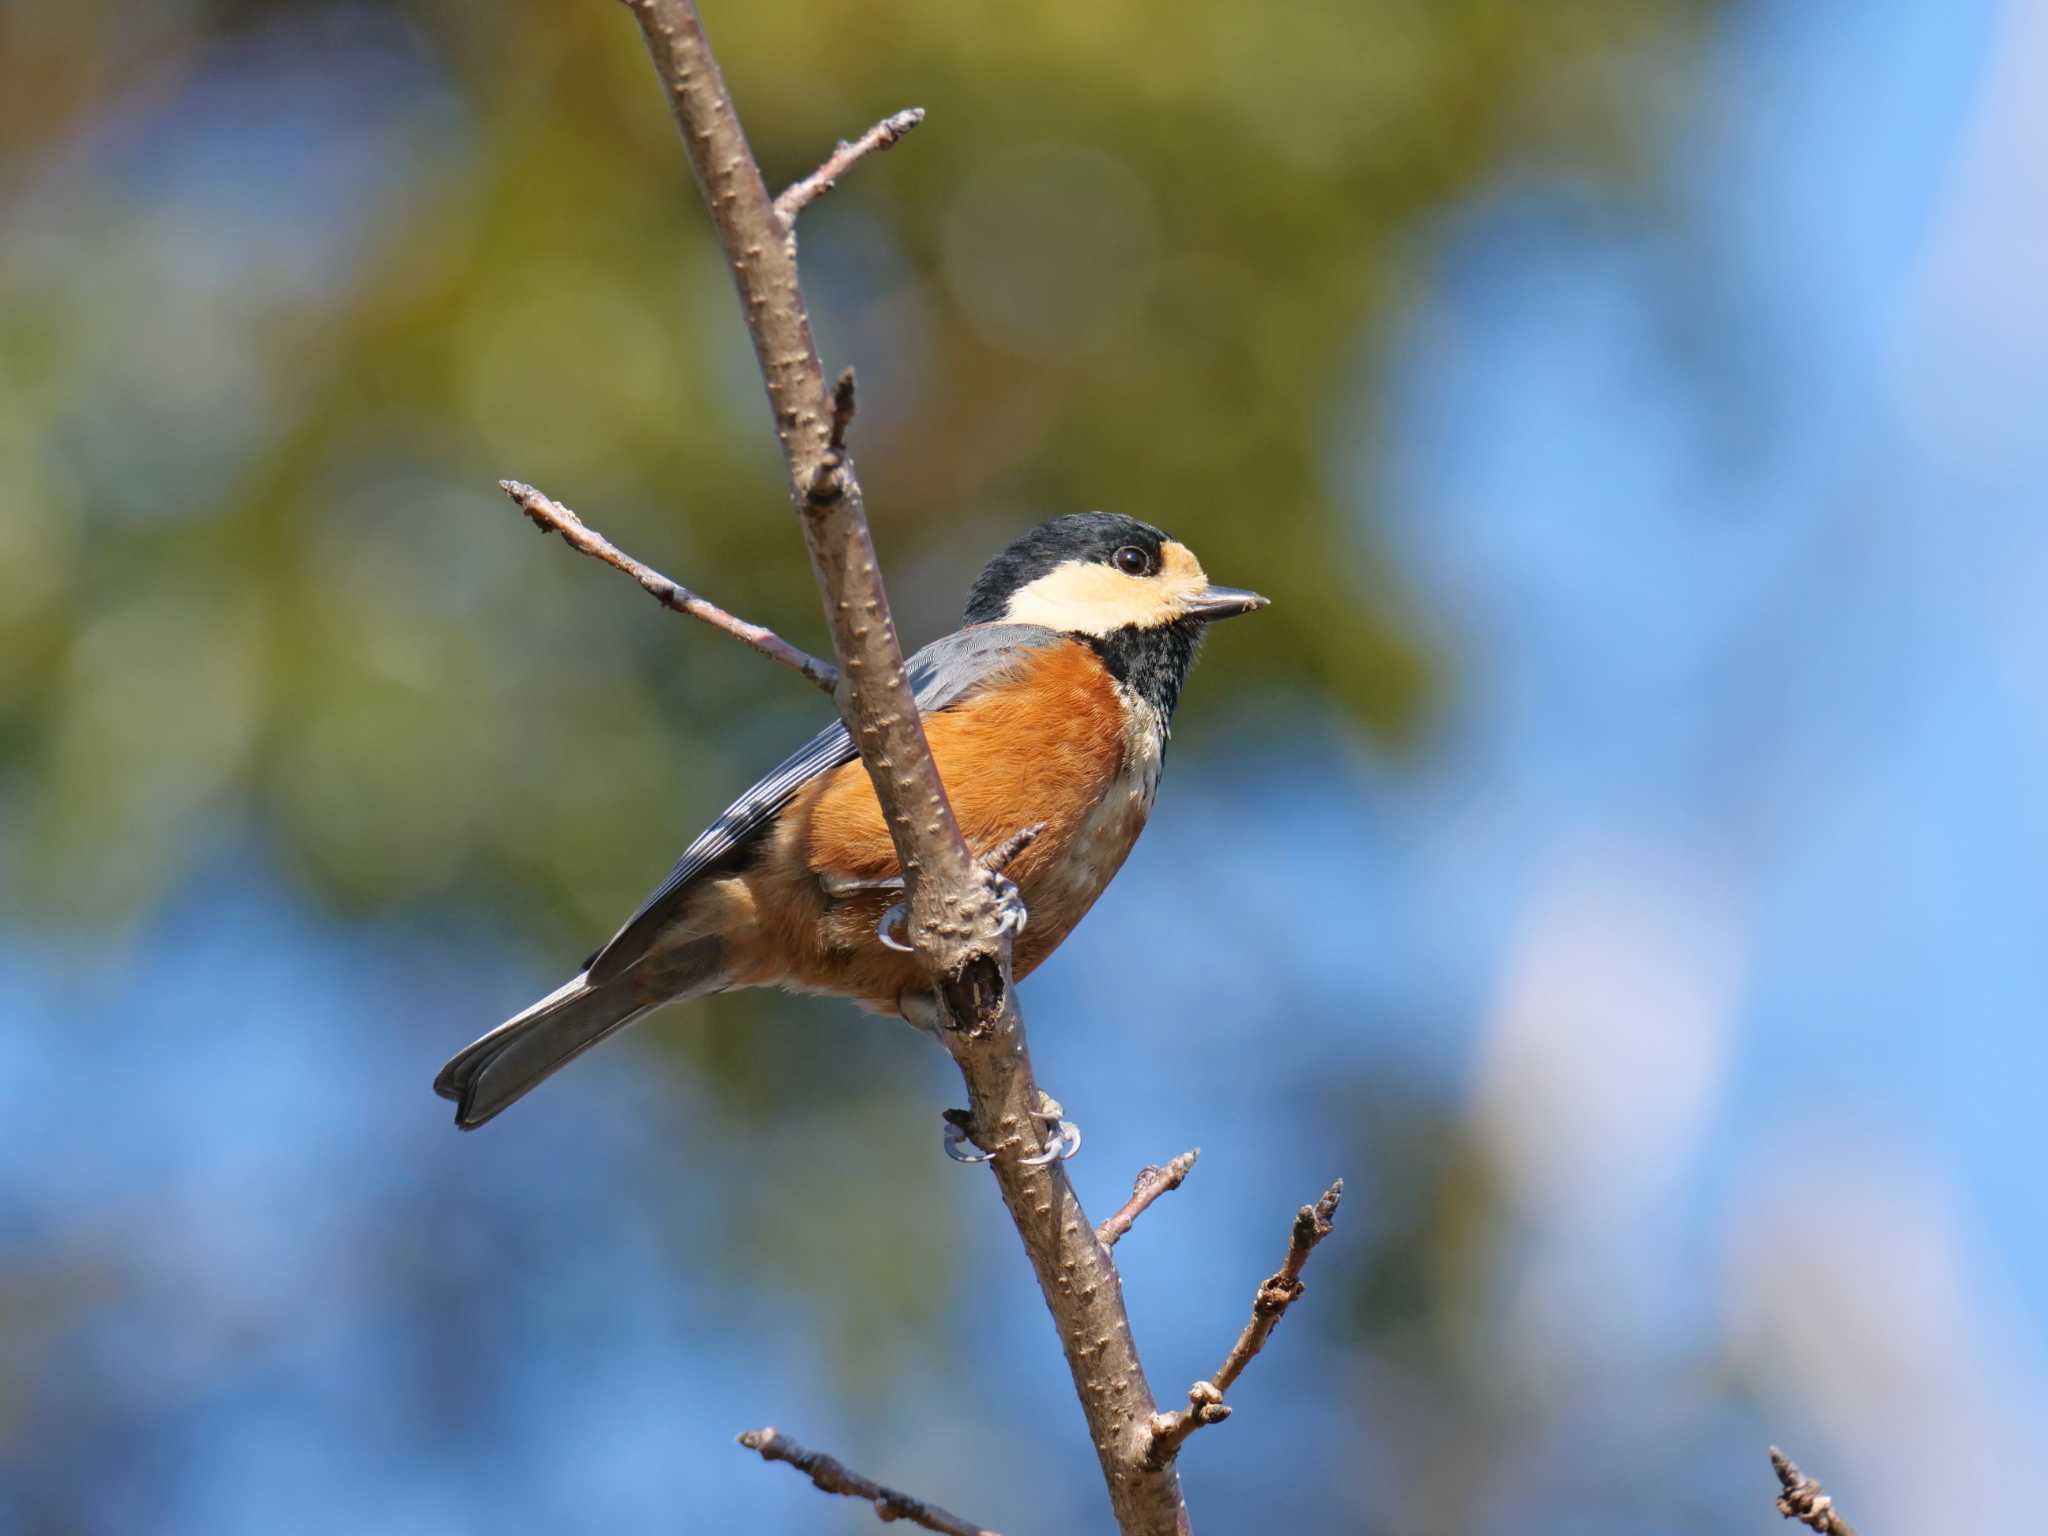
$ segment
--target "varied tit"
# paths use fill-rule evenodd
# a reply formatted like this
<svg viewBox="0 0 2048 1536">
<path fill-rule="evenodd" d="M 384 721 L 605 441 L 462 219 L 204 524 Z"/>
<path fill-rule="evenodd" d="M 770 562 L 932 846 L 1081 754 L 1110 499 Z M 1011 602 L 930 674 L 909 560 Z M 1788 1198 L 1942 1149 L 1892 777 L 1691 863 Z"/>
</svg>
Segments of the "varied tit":
<svg viewBox="0 0 2048 1536">
<path fill-rule="evenodd" d="M 1129 516 L 1090 513 L 1055 518 L 1018 539 L 988 564 L 971 589 L 961 629 L 920 650 L 907 665 L 925 732 L 960 828 L 971 848 L 984 856 L 1029 827 L 1041 829 L 1004 870 L 1019 889 L 1029 921 L 1013 947 L 1014 976 L 1022 979 L 1047 959 L 1091 907 L 1129 854 L 1153 804 L 1172 715 L 1207 623 L 1267 606 L 1258 594 L 1212 585 L 1189 548 Z M 913 957 L 879 930 L 901 894 L 898 862 L 871 783 L 845 727 L 836 721 L 739 798 L 688 847 L 666 881 L 569 982 L 460 1052 L 438 1074 L 435 1091 L 457 1102 L 456 1123 L 467 1130 L 488 1121 L 574 1057 L 658 1006 L 734 988 L 765 986 L 848 997 L 877 1012 L 930 1019 L 930 992 Z"/>
</svg>

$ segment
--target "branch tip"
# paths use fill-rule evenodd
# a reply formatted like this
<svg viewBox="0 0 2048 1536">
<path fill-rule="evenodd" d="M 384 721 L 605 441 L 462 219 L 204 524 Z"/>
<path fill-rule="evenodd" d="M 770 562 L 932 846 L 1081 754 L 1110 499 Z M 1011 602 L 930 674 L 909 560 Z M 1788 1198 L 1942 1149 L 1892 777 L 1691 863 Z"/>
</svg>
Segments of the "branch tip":
<svg viewBox="0 0 2048 1536">
<path fill-rule="evenodd" d="M 1342 1197 L 1342 1179 L 1338 1177 L 1313 1206 L 1304 1206 L 1299 1209 L 1290 1237 L 1290 1260 L 1295 1250 L 1301 1250 L 1305 1262 L 1306 1252 L 1334 1229 L 1335 1216 Z M 1298 1270 L 1300 1264 L 1293 1264 L 1293 1268 Z"/>
<path fill-rule="evenodd" d="M 1125 1205 L 1102 1223 L 1095 1234 L 1104 1247 L 1112 1247 L 1132 1226 L 1140 1215 L 1165 1194 L 1179 1187 L 1198 1160 L 1200 1149 L 1195 1148 L 1181 1154 L 1164 1166 L 1150 1165 L 1141 1170 L 1134 1182 L 1132 1195 Z"/>
<path fill-rule="evenodd" d="M 886 1524 L 900 1519 L 945 1536 L 994 1536 L 998 1534 L 917 1498 L 873 1481 L 831 1456 L 809 1450 L 771 1426 L 739 1433 L 735 1443 L 760 1455 L 765 1461 L 785 1463 L 808 1476 L 814 1486 L 824 1492 L 870 1501 L 878 1518 Z"/>
<path fill-rule="evenodd" d="M 1854 1530 L 1834 1506 L 1833 1500 L 1818 1481 L 1808 1476 L 1777 1446 L 1769 1447 L 1770 1461 L 1783 1490 L 1773 1505 L 1784 1518 L 1801 1521 L 1821 1536 L 1856 1536 Z"/>
<path fill-rule="evenodd" d="M 911 107 L 897 112 L 882 120 L 854 141 L 840 141 L 833 152 L 815 172 L 790 186 L 774 200 L 774 211 L 787 235 L 793 238 L 797 218 L 812 202 L 833 188 L 838 178 L 868 154 L 889 150 L 923 122 L 927 112 L 922 107 Z"/>
</svg>

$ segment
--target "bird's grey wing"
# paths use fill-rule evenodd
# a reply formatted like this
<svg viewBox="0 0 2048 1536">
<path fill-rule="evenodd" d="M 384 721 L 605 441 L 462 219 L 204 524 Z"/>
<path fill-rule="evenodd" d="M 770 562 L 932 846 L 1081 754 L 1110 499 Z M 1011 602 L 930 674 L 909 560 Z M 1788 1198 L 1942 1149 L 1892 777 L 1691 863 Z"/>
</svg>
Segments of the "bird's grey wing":
<svg viewBox="0 0 2048 1536">
<path fill-rule="evenodd" d="M 673 918 L 694 881 L 748 846 L 804 784 L 858 755 L 844 723 L 835 720 L 738 798 L 689 845 L 664 882 L 585 966 L 594 985 L 614 978 L 648 953 L 656 934 Z M 1009 673 L 1031 652 L 1063 640 L 1057 632 L 1029 625 L 992 624 L 970 627 L 942 637 L 910 657 L 906 667 L 920 713 L 930 714 L 958 704 Z"/>
</svg>

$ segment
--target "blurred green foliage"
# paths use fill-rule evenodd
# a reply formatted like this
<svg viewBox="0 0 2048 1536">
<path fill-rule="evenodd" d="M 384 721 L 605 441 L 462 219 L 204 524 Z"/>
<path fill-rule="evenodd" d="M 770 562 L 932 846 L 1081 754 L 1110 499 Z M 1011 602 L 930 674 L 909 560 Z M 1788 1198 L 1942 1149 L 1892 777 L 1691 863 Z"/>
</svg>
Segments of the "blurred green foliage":
<svg viewBox="0 0 2048 1536">
<path fill-rule="evenodd" d="M 573 962 L 642 896 L 701 823 L 822 713 L 813 693 L 529 529 L 493 481 L 530 479 L 652 565 L 816 649 L 823 633 L 734 300 L 631 19 L 600 0 L 326 6 L 254 0 L 74 0 L 0 10 L 0 904 L 14 925 L 102 933 L 137 921 L 192 867 L 254 831 L 320 901 L 346 913 L 422 910 L 531 929 L 533 951 Z M 907 644 L 952 628 L 971 573 L 1006 538 L 1053 513 L 1106 506 L 1159 522 L 1190 542 L 1214 574 L 1277 599 L 1208 656 L 1181 734 L 1195 743 L 1278 696 L 1320 694 L 1394 750 L 1420 739 L 1449 676 L 1336 462 L 1372 420 L 1372 347 L 1414 289 L 1427 221 L 1514 160 L 1627 179 L 1655 104 L 1641 96 L 1703 0 L 1309 0 L 1272 4 L 702 2 L 763 168 L 781 186 L 885 113 L 916 103 L 931 115 L 903 146 L 862 166 L 804 220 L 805 275 L 826 363 L 861 370 L 860 468 Z M 947 1353 L 901 1296 L 906 1275 L 939 1296 L 963 1260 L 958 1232 L 929 1218 L 960 1187 L 929 1152 L 930 1117 L 887 1096 L 935 1065 L 907 1032 L 861 1036 L 887 1072 L 845 1073 L 774 1000 L 740 995 L 706 1005 L 727 1026 L 658 1034 L 717 1085 L 704 1113 L 777 1125 L 743 1157 L 759 1186 L 804 1181 L 805 1222 L 735 1195 L 711 1242 L 700 1223 L 672 1240 L 723 1285 L 815 1287 L 842 1380 L 859 1384 L 911 1349 Z M 1503 1217 L 1485 1155 L 1443 1106 L 1348 1081 L 1327 1089 L 1361 1130 L 1342 1162 L 1378 1181 L 1345 1217 L 1372 1225 L 1349 1303 L 1297 1326 L 1362 1337 L 1404 1373 L 1367 1415 L 1395 1450 L 1455 1467 L 1475 1432 L 1513 1440 L 1484 1379 L 1486 1299 Z M 30 1269 L 0 1280 L 0 1306 L 41 1336 L 41 1309 L 94 1293 L 92 1274 Z M 808 1158 L 817 1146 L 861 1147 L 907 1174 L 879 1201 L 867 1165 Z M 1407 1528 L 1468 1529 L 1476 1511 L 1444 1504 Z M 274 89 L 252 88 L 281 33 Z"/>
<path fill-rule="evenodd" d="M 357 907 L 453 899 L 542 925 L 566 953 L 603 932 L 722 798 L 816 714 L 817 702 L 715 638 L 658 613 L 617 578 L 533 538 L 491 482 L 527 477 L 669 572 L 814 646 L 820 633 L 734 306 L 634 28 L 609 6 L 543 0 L 399 5 L 400 33 L 360 7 L 83 1 L 8 12 L 5 175 L 18 232 L 0 254 L 0 772 L 9 899 L 44 921 L 120 922 L 247 815 L 328 899 Z M 863 370 L 862 467 L 908 641 L 948 628 L 978 560 L 1024 525 L 1055 512 L 1105 505 L 1161 522 L 1192 542 L 1215 573 L 1274 593 L 1274 612 L 1216 649 L 1201 686 L 1325 690 L 1390 743 L 1411 738 L 1442 680 L 1397 580 L 1326 467 L 1333 438 L 1361 430 L 1367 339 L 1403 300 L 1416 224 L 1512 156 L 1628 170 L 1642 56 L 1690 17 L 1678 0 L 1343 0 L 1267 6 L 905 3 L 707 5 L 708 19 L 762 162 L 779 185 L 888 110 L 916 102 L 931 118 L 900 150 L 862 167 L 805 222 L 807 276 L 827 361 Z M 304 118 L 303 60 L 266 96 L 227 99 L 203 152 L 160 142 L 157 116 L 215 85 L 213 64 L 286 25 L 322 27 L 336 49 L 394 50 L 392 90 Z M 295 178 L 352 189 L 322 205 Z"/>
</svg>

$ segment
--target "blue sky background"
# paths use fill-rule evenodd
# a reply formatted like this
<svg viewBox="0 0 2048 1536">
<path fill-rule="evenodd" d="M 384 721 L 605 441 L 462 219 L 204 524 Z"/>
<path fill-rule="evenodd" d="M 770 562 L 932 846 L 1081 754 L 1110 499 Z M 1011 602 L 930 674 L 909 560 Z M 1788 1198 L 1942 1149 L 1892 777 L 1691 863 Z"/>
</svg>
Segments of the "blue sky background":
<svg viewBox="0 0 2048 1536">
<path fill-rule="evenodd" d="M 2046 1497 L 2048 880 L 2048 6 L 1749 0 L 1634 65 L 1645 173 L 1624 182 L 1517 156 L 1404 237 L 1400 319 L 1361 338 L 1319 448 L 1339 503 L 1385 551 L 1447 668 L 1445 708 L 1425 748 L 1391 753 L 1310 685 L 1191 690 L 1155 824 L 1096 914 L 1024 991 L 1040 1074 L 1089 1132 L 1076 1182 L 1103 1215 L 1139 1166 L 1199 1142 L 1199 1171 L 1118 1250 L 1148 1371 L 1163 1398 L 1214 1367 L 1299 1202 L 1347 1176 L 1342 1246 L 1184 1469 L 1202 1529 L 1626 1532 L 1772 1530 L 1762 1446 L 1777 1439 L 1826 1477 L 1861 1527 L 1934 1536 Z M 1055 1345 L 986 1177 L 938 1159 L 938 1112 L 958 1091 L 928 1045 L 825 1002 L 719 1016 L 705 1061 L 631 1046 L 598 1053 L 484 1136 L 456 1138 L 425 1084 L 448 1052 L 558 980 L 553 960 L 484 903 L 437 899 L 354 916 L 312 900 L 254 808 L 207 797 L 203 753 L 161 781 L 207 809 L 192 851 L 126 925 L 63 924 L 10 907 L 0 949 L 0 1531 L 863 1530 L 870 1518 L 732 1450 L 736 1430 L 768 1422 L 1013 1535 L 1104 1528 L 1100 1494 Z M 381 133 L 427 134 L 459 162 L 466 129 L 449 82 L 371 25 L 329 19 L 221 49 L 182 90 L 123 105 L 0 188 L 7 283 L 24 293 L 76 254 L 81 182 L 127 182 L 128 217 L 161 223 L 131 278 L 191 296 L 145 353 L 110 352 L 82 442 L 128 448 L 157 477 L 146 499 L 110 452 L 74 456 L 106 519 L 174 519 L 285 407 L 208 309 L 341 282 L 368 211 L 422 196 Z M 118 635 L 70 661 L 145 781 L 147 689 L 123 693 Z M 215 692 L 214 750 L 234 753 L 238 650 L 179 659 Z M 845 216 L 849 283 L 886 283 L 897 261 L 886 223 Z M 48 813 L 0 778 L 1 878 Z M 1290 550 L 1218 576 L 1286 594 Z M 18 497 L 24 539 L 64 538 Z M 677 814 L 700 819 L 722 802 L 708 781 Z M 171 334 L 191 374 L 153 374 Z M 842 1070 L 818 1041 L 859 1042 Z"/>
</svg>

